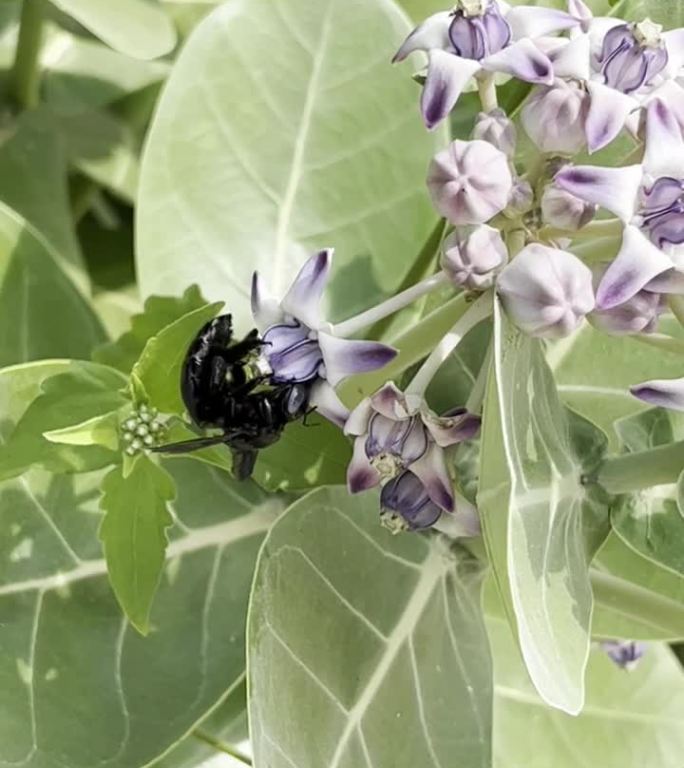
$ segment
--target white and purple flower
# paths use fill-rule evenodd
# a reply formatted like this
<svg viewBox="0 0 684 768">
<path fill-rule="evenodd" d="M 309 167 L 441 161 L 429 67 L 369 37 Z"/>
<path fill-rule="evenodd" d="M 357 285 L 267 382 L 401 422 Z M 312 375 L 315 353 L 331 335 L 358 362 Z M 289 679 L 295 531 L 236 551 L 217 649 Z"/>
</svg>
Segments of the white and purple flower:
<svg viewBox="0 0 684 768">
<path fill-rule="evenodd" d="M 373 395 L 365 399 L 352 411 L 345 427 L 345 433 L 355 438 L 353 457 L 347 472 L 348 487 L 351 493 L 358 493 L 375 487 L 408 471 L 419 480 L 431 502 L 444 512 L 454 511 L 454 492 L 443 449 L 476 436 L 480 427 L 481 418 L 462 409 L 456 409 L 441 417 L 430 410 L 422 396 L 405 394 L 390 382 Z M 386 492 L 399 494 L 398 498 L 403 498 L 403 491 L 410 486 L 406 480 L 403 485 Z M 411 492 L 407 497 L 414 498 L 415 484 L 410 484 Z M 413 503 L 407 503 L 406 510 L 417 508 Z M 428 515 L 429 507 L 423 510 L 423 515 Z"/>
<path fill-rule="evenodd" d="M 377 342 L 338 338 L 330 333 L 332 326 L 321 317 L 320 303 L 327 282 L 333 253 L 332 249 L 325 249 L 314 255 L 305 263 L 280 303 L 266 293 L 262 279 L 257 272 L 253 276 L 251 301 L 254 319 L 264 341 L 264 355 L 271 369 L 271 379 L 275 382 L 311 383 L 310 404 L 333 422 L 343 427 L 349 412 L 336 395 L 334 388 L 344 379 L 353 374 L 377 370 L 392 360 L 397 354 L 393 348 Z"/>
<path fill-rule="evenodd" d="M 523 6 L 512 8 L 501 0 L 459 0 L 453 10 L 438 13 L 429 17 L 410 34 L 394 57 L 395 62 L 403 61 L 411 53 L 418 50 L 427 52 L 428 58 L 427 75 L 421 101 L 421 109 L 426 126 L 432 130 L 450 113 L 464 89 L 472 78 L 490 73 L 504 73 L 530 83 L 552 84 L 553 70 L 550 60 L 535 44 L 533 39 L 578 25 L 576 19 L 570 14 L 551 9 Z"/>
<path fill-rule="evenodd" d="M 646 645 L 642 643 L 631 641 L 619 641 L 615 640 L 601 642 L 601 648 L 617 666 L 626 671 L 631 671 L 635 668 L 646 651 Z"/>
<path fill-rule="evenodd" d="M 684 378 L 672 379 L 652 380 L 631 387 L 630 391 L 633 396 L 651 405 L 678 411 L 684 411 Z"/>
<path fill-rule="evenodd" d="M 680 293 L 684 291 L 684 165 L 684 143 L 678 122 L 665 104 L 659 98 L 648 105 L 646 116 L 646 149 L 643 164 L 619 168 L 607 168 L 595 166 L 567 166 L 556 174 L 555 183 L 575 196 L 613 212 L 624 224 L 624 233 L 620 252 L 607 270 L 597 289 L 596 301 L 598 310 L 610 309 L 625 302 L 643 289 L 658 293 Z"/>
</svg>

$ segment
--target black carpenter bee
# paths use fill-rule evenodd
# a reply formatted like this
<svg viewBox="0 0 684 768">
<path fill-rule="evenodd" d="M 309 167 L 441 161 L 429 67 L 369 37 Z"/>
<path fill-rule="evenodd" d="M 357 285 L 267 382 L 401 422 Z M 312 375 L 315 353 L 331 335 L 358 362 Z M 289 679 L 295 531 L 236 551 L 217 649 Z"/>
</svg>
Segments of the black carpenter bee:
<svg viewBox="0 0 684 768">
<path fill-rule="evenodd" d="M 223 430 L 223 434 L 204 437 L 154 448 L 158 452 L 180 454 L 220 444 L 229 446 L 233 455 L 233 473 L 237 479 L 247 479 L 252 473 L 259 450 L 276 442 L 287 424 L 307 415 L 310 385 L 298 383 L 269 384 L 269 368 L 263 363 L 260 352 L 264 344 L 255 329 L 240 341 L 233 341 L 232 316 L 227 314 L 216 317 L 202 328 L 189 348 L 182 368 L 180 388 L 183 401 L 193 422 L 200 428 L 214 427 Z"/>
</svg>

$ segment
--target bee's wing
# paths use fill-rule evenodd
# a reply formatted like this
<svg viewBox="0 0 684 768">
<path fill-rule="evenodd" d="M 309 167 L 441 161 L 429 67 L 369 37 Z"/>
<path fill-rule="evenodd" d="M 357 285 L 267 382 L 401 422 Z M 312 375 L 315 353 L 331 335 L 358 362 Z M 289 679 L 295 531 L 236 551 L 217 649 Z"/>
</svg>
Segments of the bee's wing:
<svg viewBox="0 0 684 768">
<path fill-rule="evenodd" d="M 149 450 L 160 453 L 177 454 L 182 454 L 221 444 L 225 444 L 227 439 L 225 435 L 205 437 L 154 447 Z"/>
</svg>

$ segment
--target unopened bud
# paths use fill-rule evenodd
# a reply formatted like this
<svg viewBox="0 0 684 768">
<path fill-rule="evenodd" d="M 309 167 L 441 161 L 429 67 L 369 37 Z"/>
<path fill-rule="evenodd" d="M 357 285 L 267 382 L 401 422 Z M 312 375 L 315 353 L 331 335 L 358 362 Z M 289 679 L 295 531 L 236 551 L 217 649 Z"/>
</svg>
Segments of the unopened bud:
<svg viewBox="0 0 684 768">
<path fill-rule="evenodd" d="M 588 319 L 592 326 L 605 333 L 612 335 L 631 335 L 643 333 L 650 333 L 655 332 L 663 306 L 661 295 L 642 290 L 622 304 L 606 310 L 596 310 L 588 315 Z M 594 285 L 598 286 L 605 271 L 605 267 L 599 267 L 594 272 Z"/>
<path fill-rule="evenodd" d="M 453 142 L 434 157 L 429 170 L 427 185 L 435 207 L 442 215 L 455 225 L 474 225 L 486 222 L 506 208 L 513 186 L 513 180 L 506 155 L 487 142 L 479 140 L 469 141 L 457 141 Z"/>
<path fill-rule="evenodd" d="M 518 177 L 514 182 L 507 208 L 503 212 L 506 217 L 514 219 L 526 213 L 532 208 L 534 201 L 534 190 L 529 182 Z"/>
<path fill-rule="evenodd" d="M 483 112 L 478 115 L 472 134 L 473 139 L 487 141 L 509 157 L 513 157 L 515 153 L 517 140 L 517 132 L 514 124 L 502 109 L 497 108 L 488 113 Z"/>
<path fill-rule="evenodd" d="M 586 315 L 594 308 L 595 302 L 592 284 L 592 272 L 572 253 L 534 243 L 525 247 L 501 273 L 497 282 L 497 289 L 506 312 L 514 324 L 531 336 L 547 338 L 560 338 L 568 335 L 577 329 Z"/>
<path fill-rule="evenodd" d="M 497 273 L 505 266 L 508 256 L 507 248 L 498 230 L 486 225 L 456 229 L 446 240 L 444 244 L 441 266 L 452 281 L 456 284 L 472 291 L 482 291 L 492 286 Z"/>
<path fill-rule="evenodd" d="M 522 123 L 529 137 L 541 151 L 548 153 L 560 153 L 566 155 L 573 155 L 581 151 L 586 144 L 585 123 L 588 107 L 587 94 L 576 84 L 559 80 L 552 86 L 539 86 L 535 88 L 522 112 Z"/>
<path fill-rule="evenodd" d="M 553 184 L 546 187 L 541 203 L 543 221 L 546 225 L 556 228 L 571 231 L 577 231 L 587 225 L 594 217 L 597 211 L 597 206 L 582 200 Z"/>
</svg>

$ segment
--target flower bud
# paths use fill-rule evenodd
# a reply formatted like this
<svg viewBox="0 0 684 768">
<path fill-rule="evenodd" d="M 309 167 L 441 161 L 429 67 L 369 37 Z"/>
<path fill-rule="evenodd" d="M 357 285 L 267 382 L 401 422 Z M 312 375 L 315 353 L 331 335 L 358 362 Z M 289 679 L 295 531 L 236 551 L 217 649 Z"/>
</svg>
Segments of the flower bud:
<svg viewBox="0 0 684 768">
<path fill-rule="evenodd" d="M 545 189 L 541 203 L 543 221 L 546 225 L 556 228 L 571 231 L 577 231 L 587 225 L 594 217 L 597 211 L 597 206 L 582 200 L 557 186 L 552 184 Z"/>
<path fill-rule="evenodd" d="M 517 140 L 517 132 L 514 124 L 502 109 L 498 108 L 488 113 L 483 112 L 478 115 L 472 134 L 472 138 L 490 143 L 509 157 L 513 157 L 515 153 Z"/>
<path fill-rule="evenodd" d="M 404 472 L 388 482 L 383 488 L 381 494 L 382 523 L 396 533 L 405 530 L 420 530 L 432 527 L 439 519 L 443 513 L 440 507 L 431 500 L 425 487 L 416 475 L 409 471 Z"/>
<path fill-rule="evenodd" d="M 532 208 L 534 201 L 534 191 L 529 182 L 518 177 L 514 182 L 508 205 L 503 214 L 509 218 L 514 219 L 528 212 Z"/>
<path fill-rule="evenodd" d="M 514 324 L 531 336 L 546 338 L 559 338 L 569 335 L 578 328 L 586 314 L 594 308 L 595 303 L 591 271 L 575 256 L 568 252 L 534 243 L 525 247 L 501 273 L 497 282 L 497 288 L 505 310 Z"/>
<path fill-rule="evenodd" d="M 628 335 L 644 333 L 651 333 L 655 331 L 663 308 L 661 295 L 642 290 L 623 303 L 612 308 L 604 310 L 595 310 L 589 314 L 588 319 L 592 326 L 605 333 L 612 335 Z M 606 270 L 606 267 L 599 267 L 594 272 L 594 285 L 598 286 Z"/>
<path fill-rule="evenodd" d="M 481 225 L 477 227 L 469 227 L 454 231 L 446 240 L 444 244 L 441 266 L 452 281 L 456 284 L 472 291 L 481 291 L 493 286 L 496 274 L 505 266 L 508 256 L 507 249 L 499 231 L 487 225 Z"/>
<path fill-rule="evenodd" d="M 522 112 L 522 123 L 529 137 L 541 151 L 549 153 L 559 153 L 567 155 L 573 155 L 581 151 L 586 144 L 585 129 L 585 121 L 588 108 L 587 94 L 575 83 L 558 80 L 553 86 L 539 86 L 535 88 Z"/>
<path fill-rule="evenodd" d="M 436 155 L 430 166 L 427 183 L 433 203 L 440 214 L 456 225 L 476 225 L 488 221 L 506 207 L 513 187 L 513 180 L 506 155 L 490 144 L 482 140 L 466 141 L 457 140 Z"/>
</svg>

